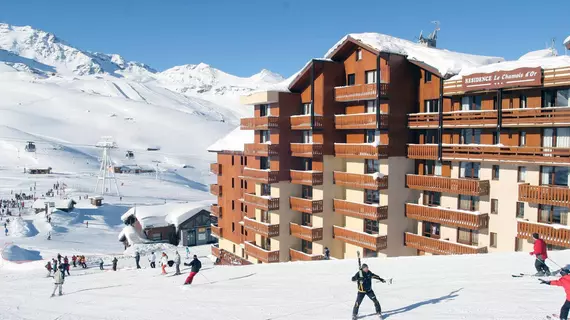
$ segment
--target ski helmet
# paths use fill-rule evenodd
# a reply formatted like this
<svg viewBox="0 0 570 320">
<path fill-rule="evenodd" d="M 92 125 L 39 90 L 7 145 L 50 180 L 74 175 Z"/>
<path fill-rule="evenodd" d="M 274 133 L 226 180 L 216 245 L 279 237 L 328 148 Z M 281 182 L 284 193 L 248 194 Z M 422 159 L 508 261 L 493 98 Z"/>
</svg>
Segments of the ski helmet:
<svg viewBox="0 0 570 320">
<path fill-rule="evenodd" d="M 361 269 L 368 268 L 368 265 L 366 264 L 362 264 Z"/>
<path fill-rule="evenodd" d="M 534 239 L 539 239 L 539 234 L 537 233 L 533 233 L 532 236 Z"/>
</svg>

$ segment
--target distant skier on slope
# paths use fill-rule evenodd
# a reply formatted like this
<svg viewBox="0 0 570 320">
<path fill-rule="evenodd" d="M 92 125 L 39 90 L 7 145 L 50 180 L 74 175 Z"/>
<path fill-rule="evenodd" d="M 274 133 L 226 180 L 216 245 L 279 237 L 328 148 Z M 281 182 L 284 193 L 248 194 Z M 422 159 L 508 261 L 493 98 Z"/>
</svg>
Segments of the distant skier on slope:
<svg viewBox="0 0 570 320">
<path fill-rule="evenodd" d="M 358 286 L 358 292 L 356 301 L 353 310 L 353 314 L 352 319 L 357 319 L 358 312 L 360 305 L 364 298 L 364 296 L 368 296 L 373 302 L 377 313 L 382 320 L 381 307 L 378 301 L 372 288 L 372 279 L 376 279 L 383 283 L 386 281 L 370 271 L 367 264 L 362 264 L 361 268 L 352 278 L 352 282 L 357 282 Z"/>
<path fill-rule="evenodd" d="M 188 245 L 185 249 L 186 253 L 186 259 L 189 259 L 190 251 Z"/>
<path fill-rule="evenodd" d="M 156 263 L 156 256 L 154 252 L 151 252 L 151 254 L 149 258 L 150 266 L 151 268 L 155 268 L 156 266 L 155 261 Z"/>
<path fill-rule="evenodd" d="M 115 256 L 112 261 L 112 265 L 113 271 L 116 271 L 117 270 L 117 266 L 118 260 Z"/>
<path fill-rule="evenodd" d="M 61 271 L 57 272 L 57 270 L 54 274 L 54 287 L 51 297 L 54 297 L 55 295 L 56 290 L 59 288 L 59 296 L 63 295 L 62 294 L 62 286 L 64 283 L 64 272 L 62 268 Z"/>
<path fill-rule="evenodd" d="M 540 283 L 555 286 L 560 286 L 564 288 L 566 295 L 566 300 L 561 309 L 559 316 L 560 320 L 568 320 L 568 316 L 570 309 L 570 270 L 564 268 L 559 271 L 562 276 L 559 280 L 547 281 L 539 278 Z"/>
<path fill-rule="evenodd" d="M 76 266 L 77 258 L 74 254 L 72 257 L 72 259 L 73 267 L 75 268 Z"/>
<path fill-rule="evenodd" d="M 99 262 L 99 264 L 100 270 L 104 270 L 104 261 L 102 257 L 100 257 Z"/>
<path fill-rule="evenodd" d="M 550 276 L 550 270 L 546 264 L 546 260 L 548 257 L 547 252 L 547 248 L 545 242 L 540 237 L 538 233 L 533 233 L 532 238 L 533 236 L 534 242 L 534 250 L 530 254 L 536 257 L 535 263 L 535 267 L 537 271 L 536 276 L 543 276 L 545 275 Z"/>
<path fill-rule="evenodd" d="M 5 228 L 5 236 L 9 235 L 8 234 L 8 230 L 9 229 Z"/>
<path fill-rule="evenodd" d="M 174 261 L 176 270 L 175 275 L 179 275 L 181 274 L 180 270 L 181 258 L 178 252 L 179 251 L 176 251 Z"/>
<path fill-rule="evenodd" d="M 135 260 L 137 269 L 141 269 L 140 264 L 140 254 L 137 250 L 135 253 Z"/>
<path fill-rule="evenodd" d="M 168 257 L 165 252 L 162 253 L 161 262 L 162 274 L 167 274 L 166 269 L 166 268 L 168 265 Z"/>
<path fill-rule="evenodd" d="M 185 281 L 184 285 L 187 285 L 192 283 L 193 279 L 197 273 L 198 273 L 202 266 L 200 260 L 196 257 L 198 256 L 194 255 L 192 260 L 189 265 L 191 266 L 191 271 L 189 275 Z"/>
<path fill-rule="evenodd" d="M 48 273 L 48 275 L 46 276 L 50 277 L 51 275 L 52 268 L 51 263 L 52 262 L 48 261 L 45 267 L 47 269 Z"/>
</svg>

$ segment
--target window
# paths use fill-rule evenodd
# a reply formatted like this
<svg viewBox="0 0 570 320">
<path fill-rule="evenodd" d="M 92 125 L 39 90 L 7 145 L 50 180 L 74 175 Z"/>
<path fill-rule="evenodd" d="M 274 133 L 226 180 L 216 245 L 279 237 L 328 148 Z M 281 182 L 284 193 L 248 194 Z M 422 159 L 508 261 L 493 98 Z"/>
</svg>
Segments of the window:
<svg viewBox="0 0 570 320">
<path fill-rule="evenodd" d="M 468 245 L 477 246 L 478 244 L 478 231 L 474 230 L 466 229 L 462 228 L 458 228 L 457 241 L 459 243 L 465 244 Z"/>
<path fill-rule="evenodd" d="M 480 165 L 481 167 L 480 163 L 470 162 L 462 162 L 461 161 L 460 166 L 459 178 L 471 178 L 478 179 L 479 177 Z"/>
<path fill-rule="evenodd" d="M 424 81 L 425 83 L 433 81 L 432 80 L 432 73 L 428 71 L 425 71 Z"/>
<path fill-rule="evenodd" d="M 377 220 L 374 220 L 364 219 L 364 231 L 369 234 L 378 234 L 379 232 L 379 225 Z"/>
<path fill-rule="evenodd" d="M 515 238 L 515 252 L 519 252 L 523 250 L 523 239 L 516 237 Z"/>
<path fill-rule="evenodd" d="M 374 173 L 379 172 L 380 160 L 375 160 L 377 159 L 371 160 L 373 159 L 369 159 L 365 160 L 365 172 L 366 174 L 370 174 Z"/>
<path fill-rule="evenodd" d="M 240 203 L 240 208 L 241 212 L 245 212 L 244 209 L 244 203 L 242 203 L 244 202 Z M 243 235 L 243 230 L 242 233 Z"/>
<path fill-rule="evenodd" d="M 526 180 L 526 167 L 518 167 L 517 172 L 517 182 L 522 183 L 524 183 Z"/>
<path fill-rule="evenodd" d="M 492 179 L 495 180 L 499 180 L 500 166 L 498 165 L 493 165 L 492 168 Z"/>
<path fill-rule="evenodd" d="M 570 171 L 568 167 L 541 166 L 540 173 L 541 173 L 540 178 L 540 185 L 549 185 L 570 186 Z"/>
<path fill-rule="evenodd" d="M 368 258 L 374 257 L 378 257 L 378 252 L 365 248 L 363 248 L 363 257 Z"/>
<path fill-rule="evenodd" d="M 312 171 L 312 159 L 308 158 L 302 158 L 302 170 Z"/>
<path fill-rule="evenodd" d="M 423 164 L 424 166 L 424 175 L 434 175 L 441 176 L 442 174 L 442 163 L 439 161 L 430 160 L 426 160 Z"/>
<path fill-rule="evenodd" d="M 500 144 L 500 133 L 496 132 L 493 132 L 493 143 L 497 145 Z"/>
<path fill-rule="evenodd" d="M 155 233 L 151 234 L 151 239 L 154 241 L 158 241 L 162 240 L 162 234 L 160 233 Z"/>
<path fill-rule="evenodd" d="M 437 99 L 432 99 L 430 100 L 425 100 L 424 102 L 425 112 L 431 113 L 435 113 L 439 112 L 439 100 Z"/>
<path fill-rule="evenodd" d="M 348 74 L 347 77 L 347 86 L 351 86 L 355 85 L 355 74 Z"/>
<path fill-rule="evenodd" d="M 365 83 L 368 84 L 376 83 L 376 74 L 377 76 L 376 70 L 372 70 L 370 71 L 366 71 L 365 74 Z"/>
<path fill-rule="evenodd" d="M 461 129 L 461 143 L 464 144 L 480 144 L 481 138 L 481 129 Z"/>
<path fill-rule="evenodd" d="M 311 186 L 302 185 L 302 190 L 301 188 L 302 194 L 302 198 L 305 199 L 312 199 L 313 197 L 313 187 Z"/>
<path fill-rule="evenodd" d="M 233 167 L 234 165 L 234 156 L 231 156 L 231 163 Z"/>
<path fill-rule="evenodd" d="M 365 192 L 365 203 L 370 204 L 379 204 L 379 196 L 380 194 L 378 190 L 370 190 L 366 189 Z"/>
<path fill-rule="evenodd" d="M 302 253 L 303 252 L 307 254 L 312 254 L 312 243 L 311 241 L 301 240 Z"/>
<path fill-rule="evenodd" d="M 260 130 L 260 142 L 263 143 L 270 142 L 270 131 L 268 130 Z"/>
<path fill-rule="evenodd" d="M 265 223 L 270 223 L 270 219 L 268 211 L 262 210 L 260 210 L 260 222 Z"/>
<path fill-rule="evenodd" d="M 436 223 L 433 223 L 424 221 L 422 224 L 423 224 L 423 236 L 431 238 L 439 239 L 440 237 L 440 224 Z"/>
<path fill-rule="evenodd" d="M 568 217 L 568 212 L 569 208 L 565 207 L 554 206 L 548 205 L 539 205 L 539 214 L 538 221 L 543 223 L 554 224 L 558 224 L 567 225 Z"/>
<path fill-rule="evenodd" d="M 357 61 L 363 60 L 362 59 L 362 51 L 361 49 L 357 49 L 356 52 L 356 56 L 355 54 L 356 60 Z"/>
<path fill-rule="evenodd" d="M 244 227 L 242 224 L 240 227 L 240 234 L 242 234 L 243 236 L 244 232 Z"/>
<path fill-rule="evenodd" d="M 260 187 L 261 187 L 261 196 L 270 196 L 271 194 L 271 188 L 269 184 L 264 184 L 262 183 Z"/>
<path fill-rule="evenodd" d="M 242 155 L 240 158 L 240 165 L 242 165 L 243 167 L 244 163 L 244 158 Z"/>
<path fill-rule="evenodd" d="M 459 209 L 463 210 L 472 211 L 479 211 L 479 196 L 463 195 L 459 195 L 458 200 L 459 198 Z"/>
<path fill-rule="evenodd" d="M 247 180 L 245 180 L 244 183 L 244 189 L 246 189 L 247 191 L 248 187 Z"/>
<path fill-rule="evenodd" d="M 235 224 L 236 223 L 232 222 L 232 232 L 235 232 Z"/>
<path fill-rule="evenodd" d="M 545 107 L 566 107 L 570 106 L 570 89 L 562 89 L 556 90 L 547 90 L 543 91 L 542 98 L 543 103 L 542 106 Z"/>
<path fill-rule="evenodd" d="M 527 108 L 527 96 L 525 95 L 520 95 L 519 100 L 519 108 Z"/>
<path fill-rule="evenodd" d="M 310 103 L 303 103 L 302 106 L 302 114 L 306 115 L 310 115 L 311 114 L 312 104 Z"/>
<path fill-rule="evenodd" d="M 365 131 L 366 137 L 366 143 L 375 143 L 379 142 L 379 138 L 380 132 L 375 130 L 367 130 Z"/>
<path fill-rule="evenodd" d="M 491 199 L 491 214 L 498 214 L 498 199 Z"/>
<path fill-rule="evenodd" d="M 233 252 L 234 254 L 236 250 L 236 246 L 234 243 L 233 245 Z"/>
<path fill-rule="evenodd" d="M 424 136 L 424 143 L 429 144 L 434 144 L 438 143 L 438 138 L 437 131 L 435 130 L 426 130 L 423 132 Z"/>
<path fill-rule="evenodd" d="M 429 191 L 424 191 L 423 196 L 423 203 L 424 205 L 433 206 L 440 206 L 441 202 L 441 192 Z"/>
<path fill-rule="evenodd" d="M 524 131 L 520 131 L 519 134 L 519 146 L 525 146 L 526 144 L 526 132 Z"/>
<path fill-rule="evenodd" d="M 240 188 L 243 189 L 244 187 L 244 180 L 240 179 Z"/>
<path fill-rule="evenodd" d="M 490 233 L 490 247 L 495 248 L 497 248 L 497 233 L 491 232 Z"/>
<path fill-rule="evenodd" d="M 247 166 L 247 157 L 244 157 L 244 165 Z"/>
<path fill-rule="evenodd" d="M 232 178 L 232 188 L 235 188 L 235 180 L 236 179 Z"/>
<path fill-rule="evenodd" d="M 465 96 L 461 98 L 461 111 L 477 110 L 481 110 L 481 106 L 482 98 L 481 96 Z"/>
<path fill-rule="evenodd" d="M 313 138 L 312 131 L 305 130 L 303 131 L 302 132 L 302 143 L 311 143 L 313 142 Z"/>
<path fill-rule="evenodd" d="M 559 147 L 570 148 L 570 128 L 547 128 L 543 130 L 543 136 L 542 147 Z"/>
<path fill-rule="evenodd" d="M 232 210 L 236 209 L 235 208 L 235 202 L 233 199 L 231 203 L 232 203 Z"/>
<path fill-rule="evenodd" d="M 304 213 L 303 211 L 301 218 L 301 222 L 303 226 L 307 226 L 311 227 L 312 225 L 312 214 Z"/>
<path fill-rule="evenodd" d="M 269 157 L 260 157 L 260 169 L 263 170 L 269 170 L 270 168 L 270 162 Z"/>
<path fill-rule="evenodd" d="M 270 115 L 270 108 L 269 104 L 261 104 L 260 106 L 259 104 L 260 113 L 260 117 L 265 117 Z"/>
<path fill-rule="evenodd" d="M 497 100 L 498 102 L 498 98 L 499 97 L 495 96 L 493 98 L 493 110 L 498 110 L 498 105 Z"/>
<path fill-rule="evenodd" d="M 516 205 L 516 218 L 524 219 L 524 202 L 517 202 Z"/>
<path fill-rule="evenodd" d="M 376 107 L 375 100 L 366 100 L 365 104 L 366 108 L 366 113 L 376 113 Z"/>
</svg>

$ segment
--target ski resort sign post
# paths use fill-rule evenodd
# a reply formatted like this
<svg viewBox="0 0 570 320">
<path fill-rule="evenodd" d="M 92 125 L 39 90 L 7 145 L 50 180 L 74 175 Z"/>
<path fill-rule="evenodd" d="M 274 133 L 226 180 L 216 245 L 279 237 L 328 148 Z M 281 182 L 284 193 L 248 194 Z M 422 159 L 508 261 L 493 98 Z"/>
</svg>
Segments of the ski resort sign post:
<svg viewBox="0 0 570 320">
<path fill-rule="evenodd" d="M 465 92 L 470 91 L 489 90 L 510 87 L 519 87 L 542 86 L 542 71 L 540 67 L 534 68 L 522 68 L 506 71 L 499 71 L 491 73 L 480 73 L 464 76 L 462 80 L 462 87 Z"/>
</svg>

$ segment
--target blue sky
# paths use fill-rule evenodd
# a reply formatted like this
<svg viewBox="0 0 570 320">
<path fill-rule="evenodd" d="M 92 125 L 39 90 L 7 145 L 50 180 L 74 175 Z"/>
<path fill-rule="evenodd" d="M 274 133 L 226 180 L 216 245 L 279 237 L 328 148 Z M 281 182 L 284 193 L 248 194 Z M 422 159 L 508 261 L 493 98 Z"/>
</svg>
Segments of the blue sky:
<svg viewBox="0 0 570 320">
<path fill-rule="evenodd" d="M 438 47 L 470 53 L 502 56 L 514 60 L 527 51 L 545 48 L 551 37 L 557 38 L 557 49 L 563 53 L 561 43 L 570 33 L 570 17 L 568 0 L 550 0 L 546 2 L 531 0 L 474 0 L 470 1 L 444 0 L 435 1 L 335 0 L 162 0 L 102 0 L 92 1 L 70 0 L 0 0 L 0 21 L 15 25 L 30 25 L 53 33 L 73 45 L 87 50 L 121 54 L 127 59 L 146 63 L 160 71 L 176 65 L 204 62 L 230 73 L 248 77 L 264 68 L 289 76 L 303 66 L 310 58 L 320 57 L 337 41 L 347 33 L 374 31 L 413 40 L 423 28 L 425 34 L 433 28 L 429 21 L 438 20 L 442 23 Z"/>
</svg>

